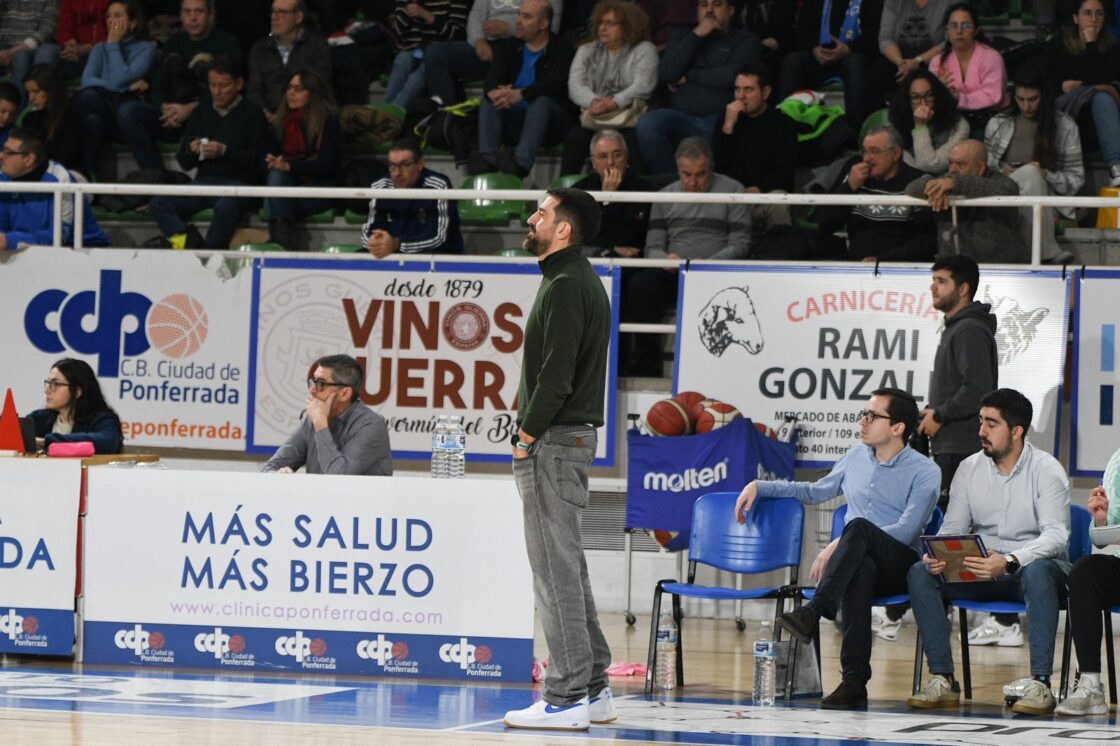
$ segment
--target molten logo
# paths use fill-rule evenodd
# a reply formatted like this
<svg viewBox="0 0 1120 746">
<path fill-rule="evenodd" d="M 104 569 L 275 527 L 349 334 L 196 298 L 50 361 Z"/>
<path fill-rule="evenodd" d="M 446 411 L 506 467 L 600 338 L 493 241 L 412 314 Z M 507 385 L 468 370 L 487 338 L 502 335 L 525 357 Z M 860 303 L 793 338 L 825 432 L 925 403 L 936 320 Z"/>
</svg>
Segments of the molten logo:
<svg viewBox="0 0 1120 746">
<path fill-rule="evenodd" d="M 7 615 L 0 615 L 0 634 L 6 635 L 9 640 L 14 640 L 24 632 L 24 617 L 18 615 L 15 609 L 9 609 Z"/>
<path fill-rule="evenodd" d="M 219 660 L 223 657 L 223 655 L 231 650 L 231 637 L 223 632 L 220 627 L 215 627 L 212 633 L 199 633 L 194 640 L 194 646 L 197 651 L 207 653 L 212 653 L 215 658 Z"/>
<path fill-rule="evenodd" d="M 647 491 L 673 492 L 677 493 L 696 489 L 702 487 L 708 487 L 728 479 L 728 458 L 713 466 L 699 469 L 690 468 L 681 473 L 670 474 L 655 472 L 647 472 L 644 477 L 643 486 Z"/>
<path fill-rule="evenodd" d="M 123 649 L 132 650 L 134 655 L 141 656 L 145 651 L 149 649 L 151 633 L 143 629 L 140 624 L 136 624 L 131 630 L 126 629 L 118 630 L 114 637 L 114 643 L 118 649 Z"/>
<path fill-rule="evenodd" d="M 471 664 L 475 662 L 476 646 L 468 642 L 468 638 L 459 638 L 459 643 L 446 643 L 441 646 L 438 651 L 441 661 L 448 663 L 458 663 L 460 668 L 464 670 L 468 669 Z"/>
</svg>

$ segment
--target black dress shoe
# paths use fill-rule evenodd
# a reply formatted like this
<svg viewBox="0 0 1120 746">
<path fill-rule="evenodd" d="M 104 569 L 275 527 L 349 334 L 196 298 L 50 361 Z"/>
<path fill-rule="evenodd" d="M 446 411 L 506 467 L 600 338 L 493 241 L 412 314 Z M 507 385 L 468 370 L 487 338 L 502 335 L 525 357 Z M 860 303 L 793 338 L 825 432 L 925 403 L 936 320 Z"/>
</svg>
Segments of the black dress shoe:
<svg viewBox="0 0 1120 746">
<path fill-rule="evenodd" d="M 812 639 L 819 626 L 820 615 L 806 605 L 789 612 L 781 614 L 778 618 L 777 623 L 799 641 L 804 644 L 808 644 Z"/>
<path fill-rule="evenodd" d="M 832 693 L 821 699 L 821 708 L 833 710 L 848 710 L 861 708 L 867 706 L 867 692 L 865 683 L 854 679 L 843 679 L 839 686 Z"/>
</svg>

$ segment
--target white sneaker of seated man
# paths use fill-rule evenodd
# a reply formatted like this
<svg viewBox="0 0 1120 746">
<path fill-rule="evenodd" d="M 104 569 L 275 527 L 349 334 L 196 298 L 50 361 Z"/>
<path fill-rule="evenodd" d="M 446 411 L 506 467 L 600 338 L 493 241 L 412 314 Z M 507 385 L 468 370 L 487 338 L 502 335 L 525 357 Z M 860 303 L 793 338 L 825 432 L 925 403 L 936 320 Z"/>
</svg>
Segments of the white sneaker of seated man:
<svg viewBox="0 0 1120 746">
<path fill-rule="evenodd" d="M 969 632 L 968 637 L 969 646 L 976 646 L 995 645 L 1003 647 L 1021 647 L 1024 643 L 1020 624 L 1016 623 L 1006 626 L 999 623 L 994 616 L 989 616 L 982 624 Z"/>
<path fill-rule="evenodd" d="M 873 606 L 871 616 L 871 630 L 881 639 L 892 642 L 897 640 L 900 628 L 902 623 L 901 619 L 895 620 L 891 620 L 887 614 L 886 607 Z"/>
<path fill-rule="evenodd" d="M 504 725 L 513 728 L 561 730 L 587 730 L 592 723 L 603 724 L 613 722 L 618 716 L 613 703 L 613 694 L 608 686 L 602 690 L 592 699 L 585 697 L 575 703 L 565 706 L 551 705 L 542 699 L 529 708 L 507 712 L 504 719 Z"/>
<path fill-rule="evenodd" d="M 1105 699 L 1104 690 L 1098 673 L 1095 682 L 1088 679 L 1083 673 L 1077 683 L 1073 692 L 1057 706 L 1054 711 L 1056 715 L 1067 716 L 1104 715 L 1109 714 L 1109 706 Z"/>
</svg>

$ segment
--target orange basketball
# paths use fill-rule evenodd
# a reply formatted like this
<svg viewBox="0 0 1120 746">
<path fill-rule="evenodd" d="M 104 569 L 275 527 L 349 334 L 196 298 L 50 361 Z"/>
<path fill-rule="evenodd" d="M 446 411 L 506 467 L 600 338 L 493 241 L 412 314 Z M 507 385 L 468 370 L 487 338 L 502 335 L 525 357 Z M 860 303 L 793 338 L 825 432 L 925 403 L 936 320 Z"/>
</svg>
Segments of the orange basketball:
<svg viewBox="0 0 1120 746">
<path fill-rule="evenodd" d="M 162 299 L 152 306 L 147 321 L 147 332 L 150 343 L 168 357 L 176 359 L 187 357 L 198 351 L 207 336 L 208 326 L 207 312 L 197 300 L 184 294 L 173 294 Z"/>
<path fill-rule="evenodd" d="M 716 401 L 708 401 L 697 416 L 696 421 L 696 433 L 704 433 L 722 427 L 734 420 L 742 418 L 742 414 L 732 405 Z"/>
<path fill-rule="evenodd" d="M 646 425 L 651 434 L 658 436 L 677 436 L 689 434 L 692 430 L 689 419 L 683 406 L 678 402 L 672 399 L 665 399 L 657 402 L 651 407 L 646 416 Z"/>
<path fill-rule="evenodd" d="M 760 433 L 773 440 L 777 440 L 778 438 L 777 432 L 765 424 L 758 422 L 753 422 L 754 426 Z"/>
</svg>

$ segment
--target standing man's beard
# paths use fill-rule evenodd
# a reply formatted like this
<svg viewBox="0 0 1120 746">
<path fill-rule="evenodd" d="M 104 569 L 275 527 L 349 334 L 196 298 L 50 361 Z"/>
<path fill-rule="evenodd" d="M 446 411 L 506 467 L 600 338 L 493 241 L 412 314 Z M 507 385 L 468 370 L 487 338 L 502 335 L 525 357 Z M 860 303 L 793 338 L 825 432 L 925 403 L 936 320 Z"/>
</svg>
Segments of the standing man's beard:
<svg viewBox="0 0 1120 746">
<path fill-rule="evenodd" d="M 540 256 L 549 249 L 551 242 L 540 238 L 535 232 L 527 235 L 523 242 L 523 248 L 535 256 Z"/>
</svg>

